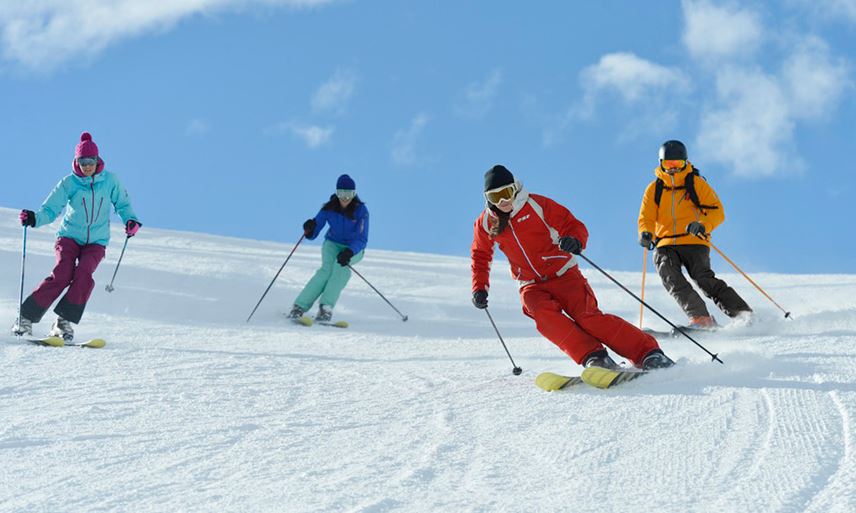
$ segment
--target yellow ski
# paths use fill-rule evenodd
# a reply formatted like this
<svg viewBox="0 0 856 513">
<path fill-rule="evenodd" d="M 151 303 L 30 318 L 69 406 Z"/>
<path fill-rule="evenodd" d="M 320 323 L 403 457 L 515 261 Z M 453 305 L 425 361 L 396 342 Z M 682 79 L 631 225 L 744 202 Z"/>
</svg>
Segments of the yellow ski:
<svg viewBox="0 0 856 513">
<path fill-rule="evenodd" d="M 594 387 L 604 389 L 635 379 L 647 373 L 643 371 L 619 371 L 607 369 L 599 367 L 589 367 L 584 369 L 581 375 L 582 381 Z"/>
<path fill-rule="evenodd" d="M 543 372 L 536 377 L 535 384 L 540 388 L 546 391 L 555 391 L 560 390 L 566 387 L 576 385 L 583 382 L 580 377 L 573 377 L 565 376 L 549 372 Z"/>
<path fill-rule="evenodd" d="M 341 328 L 345 328 L 349 327 L 349 324 L 345 321 L 334 321 L 336 322 L 328 321 L 315 321 L 317 324 L 332 327 Z"/>
<path fill-rule="evenodd" d="M 312 326 L 314 321 L 311 317 L 305 315 L 300 317 L 291 319 L 294 323 L 302 325 L 308 327 Z"/>
<path fill-rule="evenodd" d="M 604 389 L 629 381 L 633 380 L 647 373 L 643 371 L 620 370 L 620 371 L 611 370 L 598 367 L 590 367 L 585 369 L 579 377 L 562 375 L 549 372 L 543 372 L 536 377 L 535 384 L 540 388 L 546 391 L 555 391 L 579 384 L 584 383 L 597 388 Z"/>
<path fill-rule="evenodd" d="M 93 339 L 80 343 L 70 342 L 66 343 L 64 339 L 60 337 L 47 337 L 42 339 L 26 339 L 30 342 L 34 344 L 50 347 L 75 347 L 98 348 L 102 348 L 106 346 L 106 341 L 102 339 Z"/>
</svg>

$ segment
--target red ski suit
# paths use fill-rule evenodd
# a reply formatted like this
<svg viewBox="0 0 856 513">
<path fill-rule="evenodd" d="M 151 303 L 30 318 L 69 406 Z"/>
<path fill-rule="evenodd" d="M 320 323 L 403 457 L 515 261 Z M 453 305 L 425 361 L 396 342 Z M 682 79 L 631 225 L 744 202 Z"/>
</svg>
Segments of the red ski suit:
<svg viewBox="0 0 856 513">
<path fill-rule="evenodd" d="M 472 290 L 489 290 L 489 276 L 495 243 L 509 260 L 512 275 L 520 284 L 520 295 L 524 313 L 535 320 L 538 331 L 577 362 L 581 364 L 588 355 L 607 346 L 616 353 L 639 364 L 647 353 L 659 347 L 655 339 L 619 317 L 600 312 L 594 292 L 580 272 L 574 256 L 561 250 L 557 241 L 564 236 L 574 236 L 585 247 L 588 235 L 585 225 L 574 217 L 568 209 L 546 197 L 528 193 L 521 188 L 514 200 L 514 206 L 507 226 L 497 237 L 491 237 L 489 231 L 498 221 L 497 214 L 486 208 L 475 222 L 472 249 Z"/>
</svg>

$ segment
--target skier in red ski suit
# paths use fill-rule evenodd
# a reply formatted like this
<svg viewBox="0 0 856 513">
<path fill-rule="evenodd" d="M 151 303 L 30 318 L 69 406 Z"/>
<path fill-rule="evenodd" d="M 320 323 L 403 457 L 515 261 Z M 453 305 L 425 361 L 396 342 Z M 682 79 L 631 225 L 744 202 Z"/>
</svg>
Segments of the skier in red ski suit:
<svg viewBox="0 0 856 513">
<path fill-rule="evenodd" d="M 485 195 L 488 205 L 475 222 L 473 243 L 471 250 L 473 303 L 478 308 L 487 308 L 490 268 L 496 243 L 509 261 L 512 275 L 520 284 L 520 296 L 525 314 L 535 320 L 538 331 L 581 365 L 618 368 L 604 346 L 646 370 L 671 366 L 673 362 L 663 353 L 655 339 L 619 317 L 601 312 L 594 293 L 580 271 L 574 256 L 584 250 L 588 237 L 587 229 L 568 209 L 546 197 L 528 193 L 505 166 L 496 165 L 485 174 Z"/>
</svg>

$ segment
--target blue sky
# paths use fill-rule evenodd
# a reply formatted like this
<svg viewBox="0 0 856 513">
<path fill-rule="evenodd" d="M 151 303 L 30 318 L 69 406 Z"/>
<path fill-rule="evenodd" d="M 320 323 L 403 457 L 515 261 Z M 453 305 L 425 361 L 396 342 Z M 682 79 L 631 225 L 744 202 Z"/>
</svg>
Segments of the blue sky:
<svg viewBox="0 0 856 513">
<path fill-rule="evenodd" d="M 370 248 L 468 255 L 474 219 L 482 207 L 483 172 L 497 162 L 508 166 L 530 191 L 548 195 L 569 207 L 590 228 L 589 259 L 613 269 L 638 270 L 642 253 L 636 242 L 636 219 L 642 192 L 652 178 L 660 142 L 674 137 L 687 143 L 691 159 L 719 192 L 728 216 L 713 240 L 747 271 L 854 273 L 856 261 L 850 205 L 856 192 L 852 151 L 856 144 L 856 110 L 853 57 L 856 53 L 856 0 L 593 2 L 465 2 L 214 0 L 151 2 L 124 0 L 36 0 L 0 8 L 0 136 L 8 156 L 0 206 L 35 209 L 68 169 L 80 131 L 91 131 L 108 166 L 124 180 L 144 225 L 288 242 L 298 240 L 303 220 L 314 215 L 343 171 L 352 175 L 371 212 Z"/>
</svg>

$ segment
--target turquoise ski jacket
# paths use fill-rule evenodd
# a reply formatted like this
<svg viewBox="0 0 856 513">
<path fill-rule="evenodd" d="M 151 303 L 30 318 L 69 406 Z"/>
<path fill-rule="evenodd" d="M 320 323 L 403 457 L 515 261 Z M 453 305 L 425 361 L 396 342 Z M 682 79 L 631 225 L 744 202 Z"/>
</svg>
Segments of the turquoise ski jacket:
<svg viewBox="0 0 856 513">
<path fill-rule="evenodd" d="M 121 185 L 116 175 L 106 171 L 102 171 L 90 177 L 80 176 L 74 173 L 63 178 L 48 196 L 36 214 L 36 227 L 52 223 L 65 207 L 65 213 L 56 236 L 71 238 L 81 245 L 98 244 L 106 247 L 110 238 L 110 207 L 112 206 L 125 224 L 129 220 L 139 221 L 131 206 L 127 192 Z"/>
</svg>

